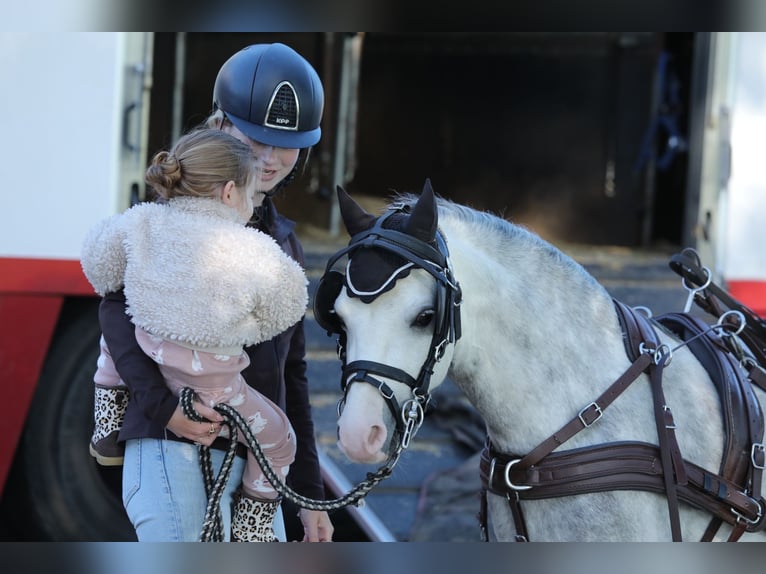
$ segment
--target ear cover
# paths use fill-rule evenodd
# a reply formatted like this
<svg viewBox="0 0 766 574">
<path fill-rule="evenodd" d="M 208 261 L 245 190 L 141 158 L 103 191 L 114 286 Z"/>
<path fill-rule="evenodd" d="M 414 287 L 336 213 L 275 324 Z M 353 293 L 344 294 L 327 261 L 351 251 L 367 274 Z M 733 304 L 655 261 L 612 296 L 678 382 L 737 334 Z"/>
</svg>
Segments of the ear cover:
<svg viewBox="0 0 766 574">
<path fill-rule="evenodd" d="M 429 179 L 426 179 L 423 190 L 417 201 L 413 207 L 410 215 L 404 227 L 403 231 L 426 243 L 433 243 L 438 226 L 438 216 L 435 198 Z"/>
<path fill-rule="evenodd" d="M 377 218 L 362 208 L 358 203 L 354 201 L 342 187 L 337 186 L 337 193 L 338 201 L 341 217 L 348 232 L 352 237 L 358 233 L 369 229 L 374 223 Z"/>
<path fill-rule="evenodd" d="M 320 326 L 327 331 L 328 334 L 339 333 L 343 331 L 340 321 L 334 311 L 334 304 L 344 284 L 344 276 L 340 271 L 331 270 L 326 272 L 319 282 L 314 298 L 313 307 L 315 319 Z"/>
</svg>

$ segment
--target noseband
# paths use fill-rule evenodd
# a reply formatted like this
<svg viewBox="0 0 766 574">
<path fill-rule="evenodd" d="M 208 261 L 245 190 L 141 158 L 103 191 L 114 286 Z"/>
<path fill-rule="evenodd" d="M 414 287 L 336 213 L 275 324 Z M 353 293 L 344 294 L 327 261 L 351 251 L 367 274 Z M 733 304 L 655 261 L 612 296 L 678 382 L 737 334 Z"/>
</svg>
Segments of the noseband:
<svg viewBox="0 0 766 574">
<path fill-rule="evenodd" d="M 423 421 L 425 409 L 430 399 L 429 386 L 434 367 L 443 356 L 447 345 L 458 340 L 461 334 L 460 317 L 461 290 L 454 278 L 446 242 L 440 231 L 436 230 L 435 239 L 436 247 L 403 232 L 382 227 L 383 222 L 395 213 L 407 213 L 408 206 L 398 205 L 376 220 L 372 227 L 353 236 L 346 247 L 333 255 L 328 261 L 324 275 L 320 281 L 314 302 L 315 319 L 329 334 L 338 334 L 338 354 L 343 364 L 341 383 L 343 395 L 338 404 L 338 413 L 340 417 L 350 385 L 356 382 L 368 383 L 379 390 L 393 416 L 400 439 L 394 457 L 407 447 Z M 413 267 L 425 270 L 437 281 L 437 290 L 434 331 L 428 354 L 416 379 L 398 368 L 372 361 L 356 361 L 346 364 L 345 359 L 346 334 L 333 309 L 334 303 L 344 285 L 354 293 L 350 278 L 331 268 L 342 256 L 348 256 L 349 262 L 357 250 L 374 248 L 384 250 L 395 254 L 407 261 L 407 265 L 394 271 L 389 281 L 405 268 Z M 407 385 L 412 391 L 412 397 L 400 405 L 390 387 L 375 376 L 381 376 Z"/>
</svg>

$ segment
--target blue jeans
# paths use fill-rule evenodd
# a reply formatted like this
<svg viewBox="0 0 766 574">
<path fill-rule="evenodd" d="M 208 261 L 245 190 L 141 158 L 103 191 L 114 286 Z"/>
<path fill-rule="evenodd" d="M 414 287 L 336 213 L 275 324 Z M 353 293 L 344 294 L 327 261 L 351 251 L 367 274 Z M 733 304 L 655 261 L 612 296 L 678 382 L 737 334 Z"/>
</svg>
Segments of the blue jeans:
<svg viewBox="0 0 766 574">
<path fill-rule="evenodd" d="M 198 541 L 201 531 L 207 506 L 207 499 L 196 446 L 176 441 L 144 438 L 126 441 L 123 471 L 123 503 L 137 534 L 138 540 L 144 542 Z M 229 541 L 233 495 L 239 486 L 246 462 L 243 458 L 235 457 L 230 477 L 220 501 L 225 541 Z M 278 540 L 286 540 L 281 508 L 274 519 L 274 530 Z M 211 458 L 215 477 L 225 455 L 223 451 L 211 449 Z"/>
</svg>

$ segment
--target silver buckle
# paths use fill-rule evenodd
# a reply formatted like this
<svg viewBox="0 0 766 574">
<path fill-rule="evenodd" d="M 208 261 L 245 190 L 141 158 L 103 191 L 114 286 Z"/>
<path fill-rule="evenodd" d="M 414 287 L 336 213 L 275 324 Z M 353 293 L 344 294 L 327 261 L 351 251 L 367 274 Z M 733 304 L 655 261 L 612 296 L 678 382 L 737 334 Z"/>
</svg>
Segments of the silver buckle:
<svg viewBox="0 0 766 574">
<path fill-rule="evenodd" d="M 757 514 L 756 519 L 752 520 L 748 518 L 733 508 L 730 508 L 730 511 L 737 517 L 736 522 L 743 522 L 749 525 L 757 525 L 760 521 L 762 517 L 763 510 L 759 501 L 757 504 Z"/>
<path fill-rule="evenodd" d="M 603 411 L 596 402 L 592 402 L 587 405 L 578 413 L 578 417 L 585 428 L 589 427 L 599 420 L 603 416 Z M 597 415 L 595 419 L 589 423 L 584 419 L 584 413 L 592 407 L 595 409 Z"/>
<path fill-rule="evenodd" d="M 388 400 L 392 400 L 394 396 L 394 392 L 385 382 L 375 379 L 374 380 L 378 383 L 377 388 L 380 394 L 384 399 Z M 390 394 L 386 394 L 384 387 L 388 388 Z"/>
<path fill-rule="evenodd" d="M 516 459 L 511 461 L 506 464 L 504 474 L 504 478 L 506 483 L 509 488 L 515 491 L 519 491 L 530 490 L 533 486 L 525 485 L 516 485 L 510 481 L 510 470 L 512 466 L 519 462 L 522 459 Z"/>
<path fill-rule="evenodd" d="M 670 407 L 667 405 L 663 405 L 663 412 L 665 413 L 669 413 L 671 420 L 674 420 L 672 415 L 672 411 Z M 671 430 L 675 430 L 678 426 L 675 423 L 668 425 L 666 423 L 665 428 Z"/>
<path fill-rule="evenodd" d="M 754 468 L 757 469 L 762 470 L 766 469 L 766 464 L 757 464 L 755 458 L 757 451 L 763 452 L 766 450 L 763 443 L 753 443 L 751 450 L 751 462 Z"/>
</svg>

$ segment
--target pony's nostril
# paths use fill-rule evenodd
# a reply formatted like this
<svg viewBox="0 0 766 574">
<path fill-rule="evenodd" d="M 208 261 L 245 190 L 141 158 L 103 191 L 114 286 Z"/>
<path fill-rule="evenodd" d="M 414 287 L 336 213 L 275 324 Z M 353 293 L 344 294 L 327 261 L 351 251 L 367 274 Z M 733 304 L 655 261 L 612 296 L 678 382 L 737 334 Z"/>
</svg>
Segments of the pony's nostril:
<svg viewBox="0 0 766 574">
<path fill-rule="evenodd" d="M 377 425 L 373 425 L 370 429 L 367 442 L 370 453 L 376 453 L 381 450 L 387 435 L 385 427 Z"/>
</svg>

